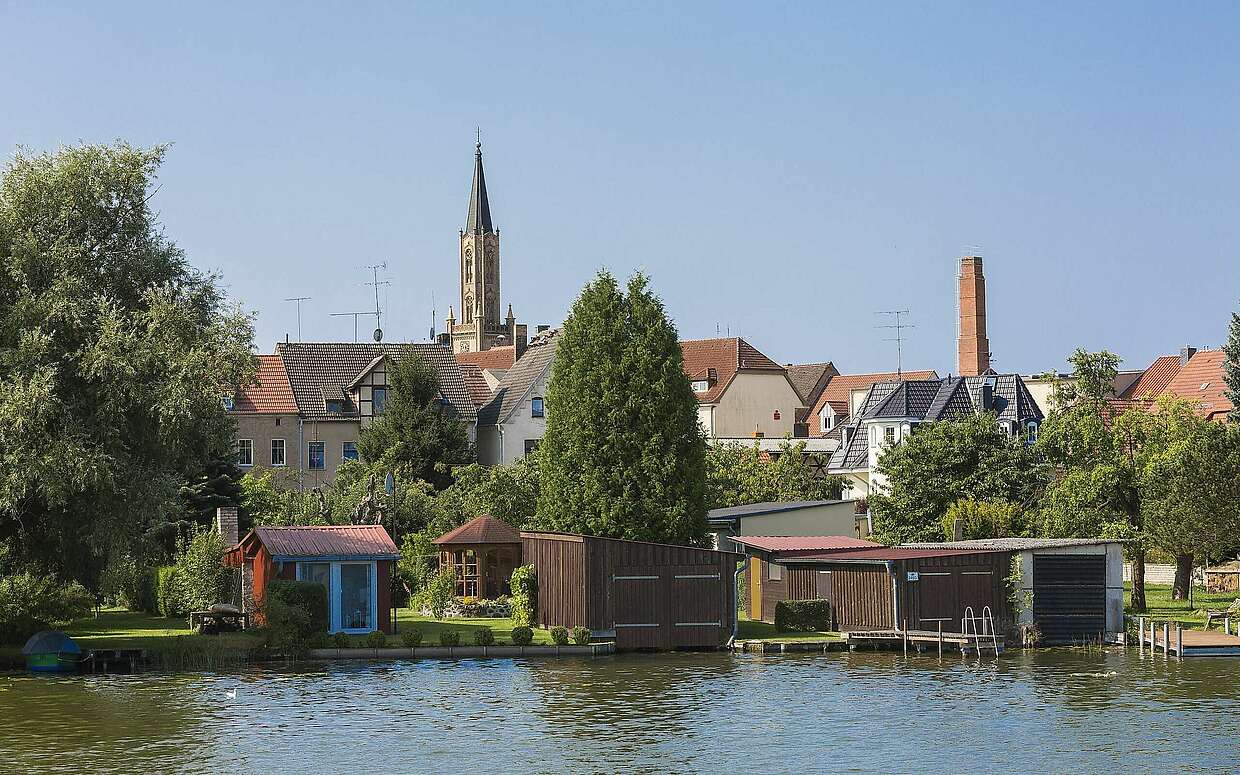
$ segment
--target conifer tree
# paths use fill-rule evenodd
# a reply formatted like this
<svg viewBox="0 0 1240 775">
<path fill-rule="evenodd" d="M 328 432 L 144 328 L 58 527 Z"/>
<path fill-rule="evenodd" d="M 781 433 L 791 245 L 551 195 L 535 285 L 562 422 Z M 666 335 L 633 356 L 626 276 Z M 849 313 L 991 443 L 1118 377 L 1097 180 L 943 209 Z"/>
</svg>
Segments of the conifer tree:
<svg viewBox="0 0 1240 775">
<path fill-rule="evenodd" d="M 1229 420 L 1233 422 L 1240 422 L 1240 313 L 1232 313 L 1227 342 L 1223 348 L 1225 356 L 1224 367 L 1224 381 L 1226 385 L 1225 393 L 1233 408 L 1229 414 Z"/>
<path fill-rule="evenodd" d="M 677 332 L 643 274 L 632 276 L 625 294 L 611 274 L 603 272 L 584 288 L 565 324 L 547 392 L 547 428 L 539 450 L 542 479 L 536 518 L 542 528 L 607 537 L 700 545 L 705 539 L 704 468 L 705 442 L 697 420 L 697 403 L 685 373 Z"/>
</svg>

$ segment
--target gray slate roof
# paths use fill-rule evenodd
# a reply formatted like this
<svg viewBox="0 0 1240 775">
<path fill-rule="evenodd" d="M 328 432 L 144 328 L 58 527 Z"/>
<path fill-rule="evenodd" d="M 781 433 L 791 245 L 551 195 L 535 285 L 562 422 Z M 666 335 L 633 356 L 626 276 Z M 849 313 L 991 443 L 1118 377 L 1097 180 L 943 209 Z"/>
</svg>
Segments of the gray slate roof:
<svg viewBox="0 0 1240 775">
<path fill-rule="evenodd" d="M 381 355 L 398 358 L 408 354 L 416 354 L 434 366 L 439 378 L 441 395 L 465 422 L 476 420 L 477 413 L 466 387 L 460 368 L 449 349 L 436 343 L 279 343 L 276 349 L 283 361 L 299 411 L 304 418 L 313 420 L 354 419 L 358 416 L 358 408 L 347 402 L 342 413 L 327 413 L 325 399 L 341 400 L 345 398 L 344 388 L 349 385 Z"/>
<path fill-rule="evenodd" d="M 520 359 L 509 369 L 497 385 L 491 400 L 478 410 L 478 425 L 494 425 L 503 423 L 526 398 L 534 386 L 552 366 L 559 340 L 558 331 L 552 331 L 541 340 L 533 341 Z"/>
<path fill-rule="evenodd" d="M 1019 551 L 1081 546 L 1099 545 L 1124 542 L 1114 539 L 1076 539 L 1068 538 L 1052 539 L 1011 537 L 1009 538 L 980 539 L 945 542 L 900 544 L 906 548 L 929 549 L 966 549 Z"/>
<path fill-rule="evenodd" d="M 474 170 L 465 232 L 476 234 L 488 234 L 494 232 L 491 217 L 483 167 L 480 141 L 476 146 Z"/>
</svg>

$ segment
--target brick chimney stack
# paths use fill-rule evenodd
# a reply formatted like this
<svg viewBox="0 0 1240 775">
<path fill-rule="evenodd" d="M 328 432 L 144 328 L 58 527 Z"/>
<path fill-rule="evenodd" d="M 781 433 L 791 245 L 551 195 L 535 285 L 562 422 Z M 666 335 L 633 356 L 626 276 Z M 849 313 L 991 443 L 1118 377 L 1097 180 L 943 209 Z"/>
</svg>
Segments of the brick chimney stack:
<svg viewBox="0 0 1240 775">
<path fill-rule="evenodd" d="M 959 301 L 958 376 L 977 376 L 990 369 L 990 349 L 986 331 L 986 296 L 982 260 L 981 256 L 966 256 L 961 259 L 959 277 Z"/>
<path fill-rule="evenodd" d="M 226 546 L 230 547 L 236 545 L 239 540 L 238 507 L 218 507 L 216 511 L 216 528 Z"/>
</svg>

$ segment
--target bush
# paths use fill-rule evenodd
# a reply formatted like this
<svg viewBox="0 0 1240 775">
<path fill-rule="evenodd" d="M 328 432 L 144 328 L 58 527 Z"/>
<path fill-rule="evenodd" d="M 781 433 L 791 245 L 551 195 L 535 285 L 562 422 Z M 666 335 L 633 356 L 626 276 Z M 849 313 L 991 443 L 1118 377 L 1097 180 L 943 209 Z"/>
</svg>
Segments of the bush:
<svg viewBox="0 0 1240 775">
<path fill-rule="evenodd" d="M 155 573 L 154 592 L 153 596 L 155 611 L 159 615 L 170 618 L 187 616 L 189 610 L 186 603 L 186 588 L 183 571 L 177 566 L 160 566 Z"/>
<path fill-rule="evenodd" d="M 416 648 L 421 645 L 423 638 L 423 633 L 418 628 L 410 628 L 401 632 L 401 640 L 404 646 L 411 648 Z"/>
<path fill-rule="evenodd" d="M 387 643 L 387 637 L 385 633 L 376 630 L 367 634 L 364 639 L 364 643 L 367 648 L 377 649 L 386 647 Z"/>
<path fill-rule="evenodd" d="M 329 627 L 329 613 L 326 588 L 318 582 L 282 580 L 276 579 L 267 584 L 265 601 L 268 606 L 273 597 L 277 597 L 292 606 L 305 610 L 309 617 L 309 632 L 326 632 Z"/>
<path fill-rule="evenodd" d="M 526 646 L 531 644 L 533 640 L 533 630 L 528 626 L 522 625 L 514 626 L 511 632 L 512 644 L 519 646 Z"/>
<path fill-rule="evenodd" d="M 109 603 L 134 611 L 157 612 L 154 596 L 155 578 L 150 566 L 134 552 L 127 550 L 112 550 L 102 572 L 100 586 L 103 599 Z"/>
<path fill-rule="evenodd" d="M 328 613 L 326 589 L 319 583 L 282 580 L 273 580 L 267 585 L 263 603 L 263 612 L 266 619 L 269 645 L 275 652 L 291 658 L 302 656 L 315 642 L 321 642 L 321 636 L 328 628 Z"/>
<path fill-rule="evenodd" d="M 956 520 L 960 520 L 962 539 L 968 540 L 1026 536 L 1029 532 L 1029 526 L 1024 513 L 1018 505 L 1004 500 L 980 501 L 969 499 L 960 499 L 951 504 L 942 519 L 941 526 L 946 540 L 953 540 Z"/>
<path fill-rule="evenodd" d="M 560 646 L 568 645 L 570 639 L 570 635 L 568 629 L 562 626 L 555 626 L 550 629 L 550 636 L 555 645 Z"/>
<path fill-rule="evenodd" d="M 331 635 L 329 640 L 331 648 L 342 649 L 352 648 L 352 639 L 347 633 L 339 632 Z"/>
<path fill-rule="evenodd" d="M 446 647 L 454 647 L 459 645 L 460 639 L 460 634 L 457 630 L 445 629 L 439 635 L 439 645 Z"/>
<path fill-rule="evenodd" d="M 537 583 L 534 565 L 523 565 L 514 570 L 510 580 L 511 595 L 510 602 L 510 614 L 514 623 L 521 626 L 531 626 L 535 621 L 537 598 Z"/>
<path fill-rule="evenodd" d="M 830 600 L 784 600 L 777 603 L 775 609 L 775 627 L 777 631 L 829 631 L 832 625 L 832 610 Z"/>
<path fill-rule="evenodd" d="M 0 577 L 0 642 L 13 643 L 23 642 L 31 635 L 43 629 L 62 628 L 74 619 L 88 615 L 94 606 L 94 599 L 82 585 L 76 582 L 62 583 L 50 576 L 26 572 Z"/>
<path fill-rule="evenodd" d="M 573 628 L 571 633 L 572 641 L 575 645 L 588 645 L 591 641 L 591 632 L 588 627 L 578 626 Z"/>
<path fill-rule="evenodd" d="M 487 646 L 494 645 L 495 641 L 494 633 L 490 627 L 482 627 L 474 630 L 473 636 L 474 644 L 480 646 Z"/>
<path fill-rule="evenodd" d="M 176 567 L 180 569 L 182 602 L 187 612 L 206 609 L 213 604 L 228 601 L 231 596 L 229 586 L 230 572 L 221 564 L 226 548 L 221 536 L 213 530 L 201 530 L 193 536 L 178 559 Z"/>
<path fill-rule="evenodd" d="M 423 591 L 422 602 L 436 619 L 442 618 L 445 610 L 453 598 L 456 586 L 456 579 L 455 572 L 449 567 L 444 567 L 431 578 Z"/>
</svg>

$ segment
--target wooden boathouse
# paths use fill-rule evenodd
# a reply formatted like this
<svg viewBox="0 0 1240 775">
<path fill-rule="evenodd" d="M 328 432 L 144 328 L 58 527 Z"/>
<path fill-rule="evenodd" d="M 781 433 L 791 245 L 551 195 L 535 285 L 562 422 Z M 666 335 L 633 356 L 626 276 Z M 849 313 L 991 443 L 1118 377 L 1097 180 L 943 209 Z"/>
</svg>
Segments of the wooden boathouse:
<svg viewBox="0 0 1240 775">
<path fill-rule="evenodd" d="M 522 563 L 534 565 L 538 590 L 537 623 L 542 626 L 587 626 L 597 638 L 614 638 L 617 650 L 715 648 L 727 641 L 732 632 L 736 609 L 735 572 L 744 555 L 718 550 L 550 532 L 521 532 Z"/>
</svg>

